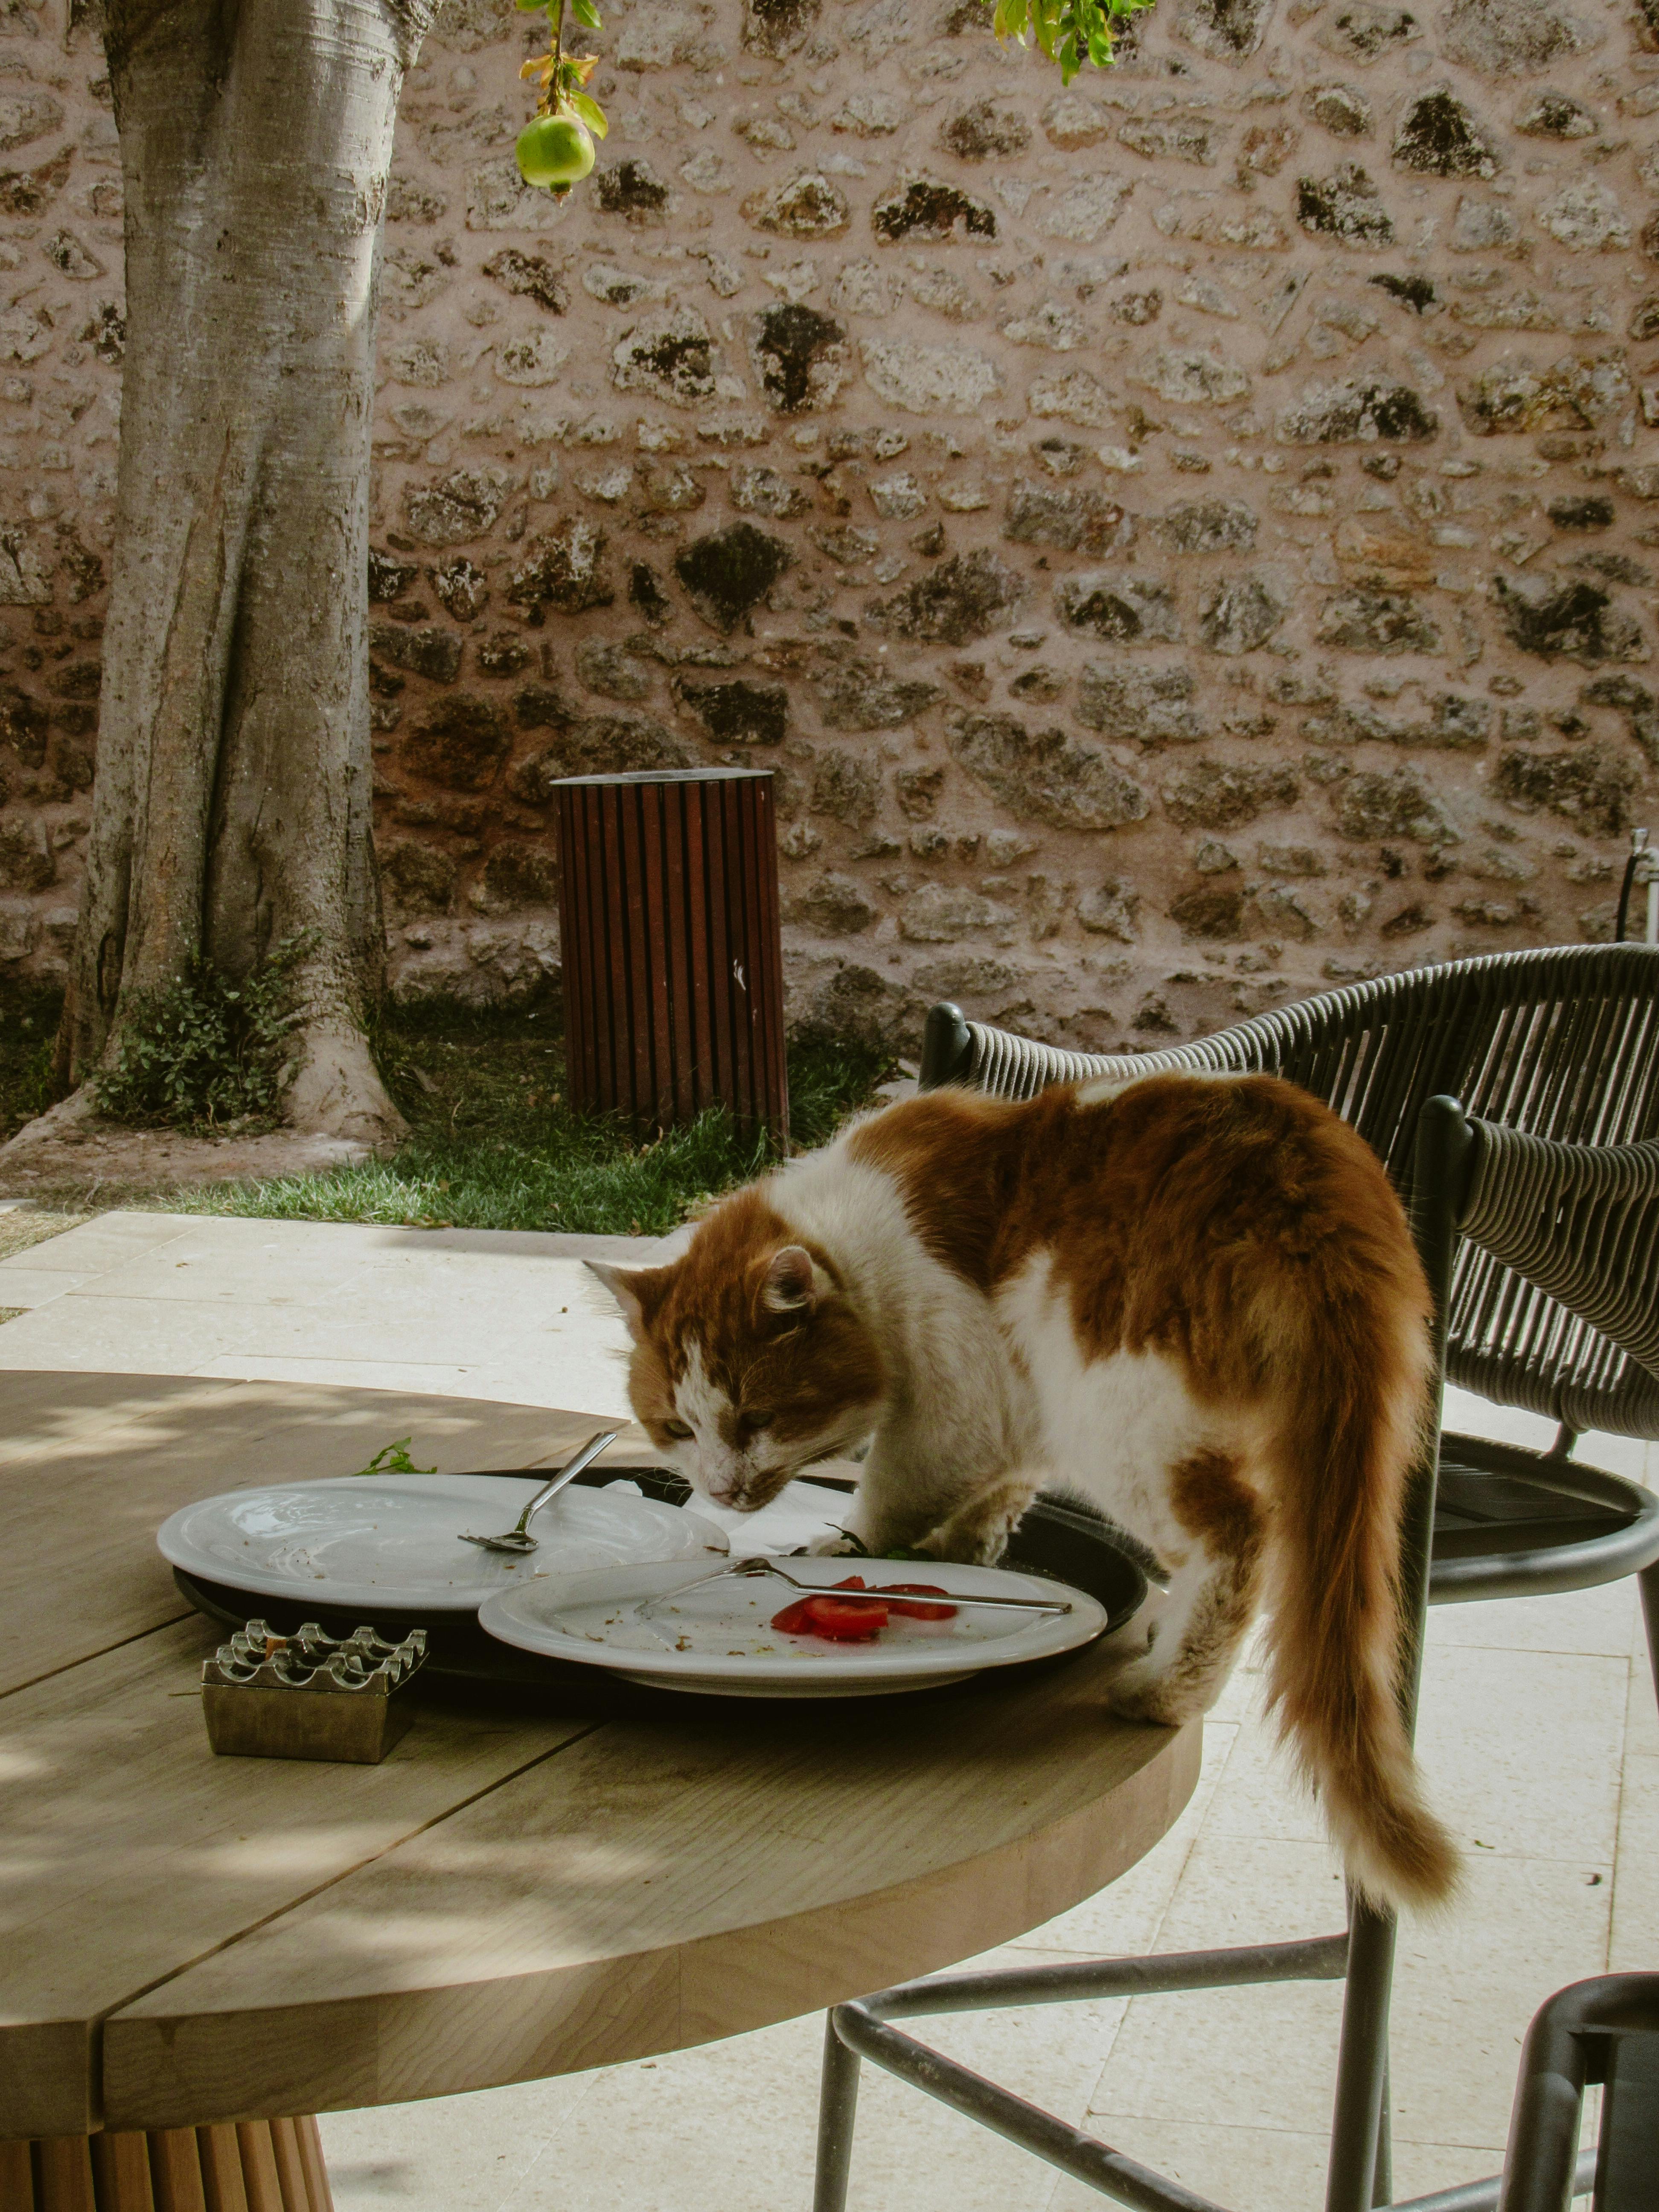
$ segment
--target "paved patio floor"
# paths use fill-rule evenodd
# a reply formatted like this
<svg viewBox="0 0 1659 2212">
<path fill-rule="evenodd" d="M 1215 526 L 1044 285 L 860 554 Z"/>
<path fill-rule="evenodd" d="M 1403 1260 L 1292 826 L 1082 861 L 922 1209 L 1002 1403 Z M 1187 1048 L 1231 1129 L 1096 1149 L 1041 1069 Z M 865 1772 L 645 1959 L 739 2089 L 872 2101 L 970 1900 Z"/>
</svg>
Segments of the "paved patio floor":
<svg viewBox="0 0 1659 2212">
<path fill-rule="evenodd" d="M 1405 2196 L 1494 2170 L 1502 2150 L 1521 2035 L 1536 2004 L 1556 1986 L 1607 1966 L 1659 1966 L 1659 1728 L 1632 1584 L 1567 1598 L 1439 1608 L 1432 1617 L 1419 1741 L 1434 1796 L 1468 1854 L 1467 1891 L 1453 1912 L 1404 1929 L 1395 2005 L 1396 2192 Z M 0 1309 L 24 1310 L 0 1328 L 0 1397 L 3 1370 L 72 1370 L 320 1382 L 621 1413 L 620 1325 L 579 1262 L 584 1252 L 649 1255 L 646 1243 L 112 1212 L 0 1261 Z M 811 2016 L 747 2038 L 632 2067 L 416 2106 L 325 2117 L 323 2130 L 341 2212 L 805 2212 L 822 2023 Z M 939 2024 L 940 2045 L 1240 2212 L 1312 2212 L 1320 2204 L 1340 1992 L 1314 1986 L 1097 2004 Z M 1275 1753 L 1248 1662 L 1207 1723 L 1204 1782 L 1179 1825 L 1131 1875 L 1002 1954 L 1076 1957 L 1324 1933 L 1340 1924 L 1341 1884 L 1315 1810 Z M 854 2212 L 1075 2212 L 1099 2200 L 910 2092 L 866 2075 L 852 2199 Z M 1451 1425 L 1521 1442 L 1546 1436 L 1544 1425 L 1455 1395 Z M 1643 1444 L 1592 1437 L 1580 1456 L 1652 1480 L 1659 1468 Z"/>
</svg>

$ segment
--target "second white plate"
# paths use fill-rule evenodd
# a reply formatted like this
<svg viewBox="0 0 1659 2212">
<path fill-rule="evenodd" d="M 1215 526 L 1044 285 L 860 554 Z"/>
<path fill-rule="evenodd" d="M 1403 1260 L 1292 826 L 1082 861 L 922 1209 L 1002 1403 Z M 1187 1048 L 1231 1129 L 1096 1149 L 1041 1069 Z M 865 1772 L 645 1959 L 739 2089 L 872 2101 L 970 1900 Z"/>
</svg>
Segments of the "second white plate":
<svg viewBox="0 0 1659 2212">
<path fill-rule="evenodd" d="M 489 1597 L 480 1609 L 479 1624 L 499 1640 L 542 1656 L 607 1668 L 631 1680 L 661 1687 L 743 1697 L 799 1698 L 878 1694 L 955 1681 L 980 1671 L 1057 1655 L 1091 1642 L 1108 1626 L 1106 1611 L 1085 1592 L 1036 1576 L 969 1565 L 792 1557 L 785 1564 L 797 1581 L 827 1589 L 855 1571 L 868 1583 L 921 1582 L 943 1589 L 961 1607 L 953 1619 L 939 1622 L 893 1619 L 875 1642 L 848 1644 L 779 1632 L 769 1624 L 797 1594 L 776 1577 L 730 1577 L 672 1595 L 708 1571 L 707 1564 L 680 1563 L 569 1574 L 548 1569 Z M 1035 1616 L 974 1607 L 975 1595 L 1060 1598 L 1071 1605 L 1065 1613 Z M 638 1607 L 653 1598 L 660 1601 L 642 1619 Z"/>
<path fill-rule="evenodd" d="M 170 1563 L 197 1577 L 254 1595 L 341 1607 L 375 1607 L 402 1612 L 471 1612 L 489 1596 L 555 1566 L 562 1573 L 647 1562 L 689 1561 L 700 1572 L 729 1548 L 723 1531 L 695 1514 L 637 1494 L 574 1485 L 548 1504 L 532 1523 L 538 1550 L 523 1557 L 496 1553 L 460 1540 L 461 1533 L 495 1534 L 511 1528 L 546 1472 L 484 1476 L 364 1476 L 239 1491 L 201 1500 L 172 1515 L 157 1533 L 157 1546 Z"/>
</svg>

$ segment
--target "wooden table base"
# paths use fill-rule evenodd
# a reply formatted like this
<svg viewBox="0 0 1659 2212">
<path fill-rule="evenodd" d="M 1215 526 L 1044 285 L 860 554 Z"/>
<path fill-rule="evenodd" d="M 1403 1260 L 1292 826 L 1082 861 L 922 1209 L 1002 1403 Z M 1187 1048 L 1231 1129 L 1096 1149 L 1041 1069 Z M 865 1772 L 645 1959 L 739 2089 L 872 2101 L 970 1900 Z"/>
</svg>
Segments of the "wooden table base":
<svg viewBox="0 0 1659 2212">
<path fill-rule="evenodd" d="M 333 2212 L 317 2121 L 306 2117 L 149 2133 L 109 2133 L 0 2142 L 0 2212 Z"/>
</svg>

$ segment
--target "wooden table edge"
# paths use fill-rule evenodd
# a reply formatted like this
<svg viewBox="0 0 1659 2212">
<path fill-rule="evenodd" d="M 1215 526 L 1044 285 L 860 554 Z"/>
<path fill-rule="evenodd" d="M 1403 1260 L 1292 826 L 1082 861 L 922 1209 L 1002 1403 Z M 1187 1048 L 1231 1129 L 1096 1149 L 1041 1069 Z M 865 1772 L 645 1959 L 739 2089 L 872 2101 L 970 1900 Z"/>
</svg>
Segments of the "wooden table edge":
<svg viewBox="0 0 1659 2212">
<path fill-rule="evenodd" d="M 1195 1789 L 1203 1746 L 1201 1720 L 1177 1730 L 1148 1730 L 1148 1757 L 1107 1795 L 1049 1825 L 915 1878 L 802 1912 L 639 1953 L 525 1974 L 263 2008 L 163 2012 L 167 1984 L 105 2017 L 100 2039 L 103 2124 L 116 2130 L 155 2130 L 413 2101 L 627 2062 L 747 2033 L 958 1961 L 1029 1931 L 1093 1895 L 1136 1863 L 1171 1827 Z"/>
</svg>

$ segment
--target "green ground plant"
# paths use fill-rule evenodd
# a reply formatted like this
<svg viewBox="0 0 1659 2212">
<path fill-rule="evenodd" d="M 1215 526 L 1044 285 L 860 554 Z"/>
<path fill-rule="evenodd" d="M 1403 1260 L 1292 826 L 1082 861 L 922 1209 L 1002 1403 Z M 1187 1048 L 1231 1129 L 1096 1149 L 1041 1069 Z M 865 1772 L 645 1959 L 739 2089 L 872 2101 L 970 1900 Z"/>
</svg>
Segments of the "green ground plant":
<svg viewBox="0 0 1659 2212">
<path fill-rule="evenodd" d="M 198 957 L 175 981 L 157 991 L 139 994 L 123 1033 L 115 1065 L 93 1076 L 92 1085 L 100 1110 L 129 1125 L 174 1127 L 195 1131 L 270 1128 L 276 1123 L 298 1009 L 295 999 L 294 970 L 308 947 L 306 935 L 280 941 L 252 975 L 235 984 Z"/>
<path fill-rule="evenodd" d="M 46 986 L 12 986 L 0 995 L 0 1141 L 4 1141 L 29 1120 L 47 1109 L 58 1095 L 53 1075 L 53 1043 L 61 1004 L 61 994 Z"/>
</svg>

